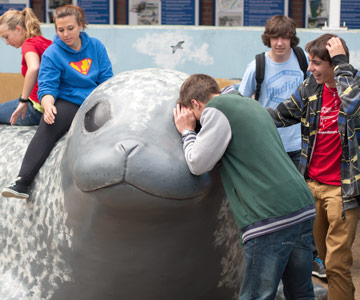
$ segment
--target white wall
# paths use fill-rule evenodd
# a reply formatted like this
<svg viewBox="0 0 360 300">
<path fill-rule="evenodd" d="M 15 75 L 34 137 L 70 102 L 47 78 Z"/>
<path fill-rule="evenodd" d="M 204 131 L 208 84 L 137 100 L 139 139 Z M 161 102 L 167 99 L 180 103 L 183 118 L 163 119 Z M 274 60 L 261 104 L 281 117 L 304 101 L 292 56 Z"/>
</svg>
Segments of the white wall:
<svg viewBox="0 0 360 300">
<path fill-rule="evenodd" d="M 160 67 L 174 69 L 188 73 L 205 73 L 218 78 L 241 78 L 248 64 L 256 54 L 267 49 L 262 43 L 261 38 L 264 29 L 260 27 L 230 27 L 180 26 L 131 26 L 109 25 L 91 25 L 87 30 L 88 34 L 101 40 L 106 47 L 113 65 L 114 74 L 127 70 L 138 69 L 153 67 Z M 20 73 L 21 56 L 20 49 L 15 49 L 0 41 L 0 73 Z M 360 30 L 334 32 L 342 37 L 347 43 L 351 53 L 351 62 L 360 69 Z M 327 32 L 321 30 L 299 29 L 297 31 L 300 38 L 300 46 L 304 47 L 304 44 Z M 52 39 L 55 33 L 54 27 L 51 23 L 41 26 L 45 37 Z M 182 47 L 173 54 L 171 47 L 180 41 L 184 41 Z"/>
</svg>

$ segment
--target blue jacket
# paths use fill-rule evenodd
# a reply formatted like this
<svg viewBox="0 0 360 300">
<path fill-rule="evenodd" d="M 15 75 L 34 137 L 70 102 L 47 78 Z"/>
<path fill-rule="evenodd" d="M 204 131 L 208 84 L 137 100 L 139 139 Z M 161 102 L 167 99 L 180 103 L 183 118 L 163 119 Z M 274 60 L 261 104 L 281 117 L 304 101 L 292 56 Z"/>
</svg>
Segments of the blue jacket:
<svg viewBox="0 0 360 300">
<path fill-rule="evenodd" d="M 55 99 L 60 98 L 78 105 L 81 105 L 88 95 L 100 84 L 113 76 L 112 66 L 104 46 L 99 40 L 89 37 L 86 32 L 81 32 L 80 36 L 82 43 L 80 51 L 76 51 L 65 44 L 57 35 L 54 37 L 53 44 L 47 48 L 42 57 L 39 74 L 38 83 L 39 87 L 38 91 L 38 95 L 40 102 L 44 95 L 51 94 Z"/>
</svg>

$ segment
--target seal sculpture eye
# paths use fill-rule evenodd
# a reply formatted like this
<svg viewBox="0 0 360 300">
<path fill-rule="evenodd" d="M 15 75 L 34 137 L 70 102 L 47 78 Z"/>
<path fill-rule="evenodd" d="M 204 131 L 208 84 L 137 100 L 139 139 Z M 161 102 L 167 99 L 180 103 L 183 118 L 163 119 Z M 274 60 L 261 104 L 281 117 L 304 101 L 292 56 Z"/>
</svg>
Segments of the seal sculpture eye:
<svg viewBox="0 0 360 300">
<path fill-rule="evenodd" d="M 111 107 L 109 102 L 107 101 L 100 101 L 95 104 L 90 110 L 86 112 L 84 119 L 84 125 L 85 129 L 89 132 L 94 132 L 100 129 L 105 123 L 111 119 Z"/>
</svg>

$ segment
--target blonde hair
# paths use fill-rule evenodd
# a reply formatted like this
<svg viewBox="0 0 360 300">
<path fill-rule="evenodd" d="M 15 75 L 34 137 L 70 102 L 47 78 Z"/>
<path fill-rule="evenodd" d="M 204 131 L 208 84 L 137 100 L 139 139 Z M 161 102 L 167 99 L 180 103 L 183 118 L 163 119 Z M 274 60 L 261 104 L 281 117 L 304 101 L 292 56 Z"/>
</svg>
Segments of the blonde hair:
<svg viewBox="0 0 360 300">
<path fill-rule="evenodd" d="M 56 8 L 53 18 L 56 28 L 56 20 L 60 18 L 63 18 L 67 16 L 75 16 L 76 21 L 78 25 L 82 27 L 83 30 L 85 30 L 87 23 L 85 18 L 85 14 L 82 8 L 74 5 L 69 4 Z"/>
<path fill-rule="evenodd" d="M 42 34 L 40 27 L 40 22 L 37 18 L 33 12 L 31 8 L 25 8 L 21 11 L 15 10 L 16 9 L 11 9 L 5 12 L 0 18 L 0 25 L 6 24 L 9 30 L 15 30 L 16 26 L 20 26 L 24 29 L 25 33 L 25 39 L 30 38 L 36 36 L 41 36 Z"/>
</svg>

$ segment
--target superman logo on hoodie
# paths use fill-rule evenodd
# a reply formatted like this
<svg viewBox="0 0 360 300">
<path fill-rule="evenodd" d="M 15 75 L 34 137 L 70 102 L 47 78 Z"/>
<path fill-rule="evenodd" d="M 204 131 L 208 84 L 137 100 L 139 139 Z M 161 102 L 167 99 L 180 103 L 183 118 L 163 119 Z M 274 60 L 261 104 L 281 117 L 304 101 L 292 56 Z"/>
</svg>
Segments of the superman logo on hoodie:
<svg viewBox="0 0 360 300">
<path fill-rule="evenodd" d="M 72 68 L 73 68 L 77 71 L 84 75 L 87 75 L 90 69 L 92 63 L 92 59 L 88 58 L 86 58 L 82 60 L 77 62 L 71 62 L 69 63 Z"/>
</svg>

